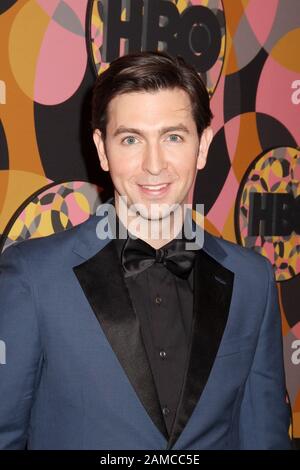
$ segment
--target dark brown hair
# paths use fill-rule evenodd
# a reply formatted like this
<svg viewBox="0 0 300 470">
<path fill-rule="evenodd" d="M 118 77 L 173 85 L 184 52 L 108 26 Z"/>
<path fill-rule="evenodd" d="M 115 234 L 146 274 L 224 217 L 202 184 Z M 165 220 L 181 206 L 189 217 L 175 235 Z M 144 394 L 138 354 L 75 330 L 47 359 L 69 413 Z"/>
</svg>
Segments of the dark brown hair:
<svg viewBox="0 0 300 470">
<path fill-rule="evenodd" d="M 201 135 L 204 129 L 209 126 L 213 116 L 210 107 L 209 95 L 203 82 L 194 68 L 186 63 L 183 58 L 179 57 L 174 58 L 163 52 L 140 52 L 142 53 L 129 54 L 121 57 L 113 61 L 108 68 L 97 77 L 93 90 L 92 105 L 92 130 L 99 129 L 106 138 L 107 112 L 109 103 L 115 96 L 126 93 L 135 92 L 153 92 L 165 89 L 170 89 L 179 88 L 187 92 L 190 98 L 192 107 L 192 111 L 199 135 Z"/>
</svg>

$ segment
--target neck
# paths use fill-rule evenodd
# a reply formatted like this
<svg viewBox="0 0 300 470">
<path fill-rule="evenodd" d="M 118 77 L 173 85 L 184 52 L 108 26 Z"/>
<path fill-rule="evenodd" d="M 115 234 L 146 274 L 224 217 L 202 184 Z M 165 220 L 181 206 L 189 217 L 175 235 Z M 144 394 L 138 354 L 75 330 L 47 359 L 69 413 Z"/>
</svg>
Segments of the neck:
<svg viewBox="0 0 300 470">
<path fill-rule="evenodd" d="M 172 240 L 178 235 L 182 228 L 185 214 L 185 210 L 184 206 L 178 205 L 174 210 L 164 217 L 153 219 L 144 218 L 141 214 L 131 211 L 120 197 L 115 197 L 115 204 L 116 212 L 121 222 L 128 231 L 136 237 L 144 241 L 154 248 L 157 249 L 165 245 Z"/>
</svg>

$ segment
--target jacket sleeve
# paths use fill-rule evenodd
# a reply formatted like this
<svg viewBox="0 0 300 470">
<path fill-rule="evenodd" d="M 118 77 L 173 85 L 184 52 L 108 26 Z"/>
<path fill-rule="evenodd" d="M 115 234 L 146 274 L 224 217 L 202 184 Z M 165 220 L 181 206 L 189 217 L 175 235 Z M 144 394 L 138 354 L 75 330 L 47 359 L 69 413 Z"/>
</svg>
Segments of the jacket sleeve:
<svg viewBox="0 0 300 470">
<path fill-rule="evenodd" d="M 288 432 L 290 421 L 290 414 L 288 405 L 286 401 L 286 391 L 283 358 L 281 319 L 276 284 L 271 263 L 265 259 L 268 279 L 268 291 L 264 314 L 262 320 L 255 354 L 252 366 L 245 385 L 245 390 L 240 412 L 240 449 L 291 449 L 291 444 Z"/>
<path fill-rule="evenodd" d="M 1 344 L 0 371 L 0 449 L 24 449 L 26 445 L 30 416 L 37 381 L 42 362 L 42 351 L 37 321 L 35 300 L 32 281 L 20 248 L 14 244 L 6 250 L 0 257 L 0 338 Z"/>
</svg>

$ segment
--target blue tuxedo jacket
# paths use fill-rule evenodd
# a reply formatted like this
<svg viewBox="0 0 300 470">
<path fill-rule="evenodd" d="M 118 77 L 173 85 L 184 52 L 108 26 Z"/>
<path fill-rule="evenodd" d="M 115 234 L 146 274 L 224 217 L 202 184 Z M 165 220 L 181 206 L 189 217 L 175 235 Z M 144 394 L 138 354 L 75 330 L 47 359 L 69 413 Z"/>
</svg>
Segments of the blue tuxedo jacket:
<svg viewBox="0 0 300 470">
<path fill-rule="evenodd" d="M 205 233 L 204 247 L 197 254 L 194 272 L 194 308 L 193 331 L 189 360 L 179 405 L 171 436 L 167 435 L 154 381 L 142 339 L 138 318 L 135 314 L 122 275 L 121 268 L 112 241 L 98 239 L 95 232 L 99 217 L 93 215 L 88 221 L 67 231 L 48 237 L 26 241 L 8 248 L 0 258 L 0 339 L 6 344 L 6 363 L 0 365 L 0 449 L 40 449 L 251 449 L 284 449 L 290 446 L 288 434 L 289 414 L 285 398 L 285 385 L 282 352 L 281 322 L 272 267 L 266 259 L 249 250 Z"/>
</svg>

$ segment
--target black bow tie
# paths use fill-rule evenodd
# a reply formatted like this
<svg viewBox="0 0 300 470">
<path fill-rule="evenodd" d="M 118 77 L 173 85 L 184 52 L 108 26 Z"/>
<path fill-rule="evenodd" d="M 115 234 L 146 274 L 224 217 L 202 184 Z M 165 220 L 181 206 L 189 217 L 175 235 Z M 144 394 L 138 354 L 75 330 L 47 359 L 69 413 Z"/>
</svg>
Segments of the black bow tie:
<svg viewBox="0 0 300 470">
<path fill-rule="evenodd" d="M 122 265 L 125 272 L 125 278 L 141 272 L 156 263 L 161 263 L 174 274 L 186 280 L 193 267 L 195 255 L 194 251 L 185 249 L 186 240 L 176 238 L 163 247 L 164 248 L 155 249 L 141 239 L 134 239 L 129 236 L 126 241 L 123 248 L 121 258 Z"/>
</svg>

